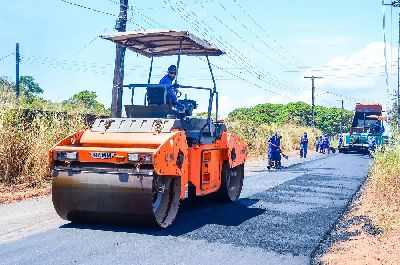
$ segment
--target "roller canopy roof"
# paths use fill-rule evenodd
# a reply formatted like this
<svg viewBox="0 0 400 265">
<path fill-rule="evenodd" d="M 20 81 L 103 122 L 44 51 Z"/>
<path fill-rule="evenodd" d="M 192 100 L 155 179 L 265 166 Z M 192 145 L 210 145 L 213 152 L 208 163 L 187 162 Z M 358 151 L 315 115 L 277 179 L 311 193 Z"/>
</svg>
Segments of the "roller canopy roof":
<svg viewBox="0 0 400 265">
<path fill-rule="evenodd" d="M 157 57 L 161 56 L 178 55 L 181 41 L 182 41 L 181 55 L 200 56 L 219 56 L 225 53 L 224 52 L 206 41 L 195 36 L 186 31 L 160 30 L 142 30 L 144 31 L 124 32 L 119 32 L 100 36 L 104 39 L 110 40 L 144 56 L 149 57 L 153 56 Z"/>
</svg>

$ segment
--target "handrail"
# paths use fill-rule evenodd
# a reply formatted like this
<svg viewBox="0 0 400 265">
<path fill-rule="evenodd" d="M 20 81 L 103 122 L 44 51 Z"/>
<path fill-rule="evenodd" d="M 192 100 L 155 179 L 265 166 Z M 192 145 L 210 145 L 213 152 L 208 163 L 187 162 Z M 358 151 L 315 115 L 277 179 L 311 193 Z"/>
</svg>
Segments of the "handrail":
<svg viewBox="0 0 400 265">
<path fill-rule="evenodd" d="M 173 86 L 174 85 L 164 84 L 129 84 L 127 85 L 123 85 L 123 87 L 131 88 L 140 87 L 148 87 L 152 88 L 155 87 L 159 87 L 168 88 Z M 204 90 L 211 91 L 214 89 L 210 88 L 194 86 L 176 85 L 177 88 L 182 88 L 186 89 L 193 88 L 191 89 Z"/>
</svg>

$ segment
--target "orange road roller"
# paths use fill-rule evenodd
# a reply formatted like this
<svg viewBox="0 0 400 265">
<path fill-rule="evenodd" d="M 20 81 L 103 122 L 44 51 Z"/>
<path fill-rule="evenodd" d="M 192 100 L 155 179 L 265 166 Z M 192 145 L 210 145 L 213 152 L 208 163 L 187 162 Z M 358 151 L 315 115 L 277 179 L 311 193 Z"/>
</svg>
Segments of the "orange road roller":
<svg viewBox="0 0 400 265">
<path fill-rule="evenodd" d="M 66 220 L 77 222 L 117 223 L 127 225 L 153 225 L 165 228 L 172 224 L 178 211 L 180 201 L 192 196 L 202 196 L 211 195 L 221 201 L 234 202 L 239 198 L 242 189 L 247 151 L 246 144 L 233 133 L 228 132 L 223 122 L 218 120 L 218 94 L 209 56 L 221 56 L 223 52 L 206 41 L 200 39 L 185 31 L 144 30 L 135 32 L 119 32 L 102 37 L 144 56 L 151 58 L 151 63 L 148 84 L 123 84 L 123 89 L 131 90 L 131 104 L 124 106 L 125 113 L 124 117 L 101 118 L 96 120 L 90 129 L 72 134 L 62 140 L 49 150 L 50 164 L 53 170 L 52 185 L 52 198 L 55 209 L 59 216 Z M 153 66 L 153 57 L 169 56 L 178 55 L 177 74 L 181 55 L 204 56 L 208 64 L 213 86 L 212 88 L 175 84 L 151 84 L 151 73 Z M 193 89 L 204 91 L 209 95 L 207 118 L 193 118 L 193 110 L 197 108 L 197 101 L 186 98 L 181 100 L 181 92 L 176 93 L 177 101 L 172 101 L 171 90 L 175 92 Z M 144 105 L 134 105 L 135 90 L 144 92 Z M 123 107 L 121 98 L 119 106 Z"/>
</svg>

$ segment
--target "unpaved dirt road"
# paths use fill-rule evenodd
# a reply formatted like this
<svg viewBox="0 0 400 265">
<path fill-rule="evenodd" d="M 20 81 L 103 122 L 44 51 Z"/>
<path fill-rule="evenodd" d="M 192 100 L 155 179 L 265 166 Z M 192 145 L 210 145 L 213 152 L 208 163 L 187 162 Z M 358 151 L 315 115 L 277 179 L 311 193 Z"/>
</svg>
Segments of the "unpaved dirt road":
<svg viewBox="0 0 400 265">
<path fill-rule="evenodd" d="M 144 228 L 70 224 L 58 218 L 52 207 L 50 197 L 7 205 L 0 206 L 0 264 L 230 264 L 308 264 L 315 249 L 343 211 L 348 202 L 365 179 L 370 161 L 367 157 L 353 154 L 339 154 L 293 166 L 279 172 L 266 172 L 264 162 L 248 162 L 242 195 L 238 202 L 233 204 L 218 204 L 202 200 L 194 202 L 184 202 L 173 226 L 165 230 L 159 230 Z"/>
</svg>

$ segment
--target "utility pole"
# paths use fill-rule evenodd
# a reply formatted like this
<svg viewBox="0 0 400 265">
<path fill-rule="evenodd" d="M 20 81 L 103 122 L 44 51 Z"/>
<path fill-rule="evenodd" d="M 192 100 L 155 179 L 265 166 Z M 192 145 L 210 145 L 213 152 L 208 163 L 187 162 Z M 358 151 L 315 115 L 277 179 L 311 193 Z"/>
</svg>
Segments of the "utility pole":
<svg viewBox="0 0 400 265">
<path fill-rule="evenodd" d="M 343 120 L 344 104 L 344 100 L 339 100 L 341 103 L 341 113 L 340 128 L 340 132 L 342 135 L 343 131 Z"/>
<path fill-rule="evenodd" d="M 19 72 L 20 58 L 19 47 L 19 43 L 16 43 L 16 83 L 16 98 L 19 99 L 20 91 L 20 79 Z"/>
<path fill-rule="evenodd" d="M 397 127 L 399 130 L 400 122 L 400 12 L 399 15 L 399 35 L 397 51 L 398 58 L 397 59 L 398 64 L 397 74 L 397 88 L 396 115 Z M 395 7 L 400 7 L 400 0 L 396 0 L 392 1 L 390 4 L 386 4 L 385 5 L 384 0 L 382 0 L 382 5 L 390 6 Z"/>
<path fill-rule="evenodd" d="M 311 79 L 312 81 L 312 127 L 315 128 L 315 84 L 314 79 L 322 78 L 324 77 L 317 77 L 313 75 L 313 76 L 306 77 L 306 76 L 303 78 Z"/>
<path fill-rule="evenodd" d="M 116 53 L 113 84 L 112 94 L 111 113 L 111 117 L 115 118 L 117 117 L 121 117 L 122 111 L 123 82 L 124 78 L 124 61 L 126 48 L 116 43 Z M 120 0 L 120 12 L 118 18 L 116 22 L 115 29 L 119 32 L 126 32 L 127 14 L 128 4 L 128 0 Z"/>
</svg>

